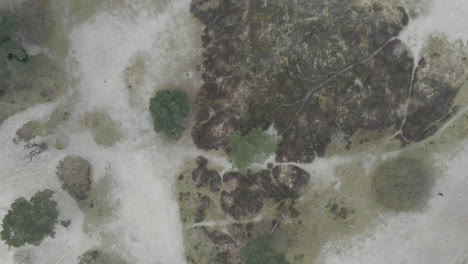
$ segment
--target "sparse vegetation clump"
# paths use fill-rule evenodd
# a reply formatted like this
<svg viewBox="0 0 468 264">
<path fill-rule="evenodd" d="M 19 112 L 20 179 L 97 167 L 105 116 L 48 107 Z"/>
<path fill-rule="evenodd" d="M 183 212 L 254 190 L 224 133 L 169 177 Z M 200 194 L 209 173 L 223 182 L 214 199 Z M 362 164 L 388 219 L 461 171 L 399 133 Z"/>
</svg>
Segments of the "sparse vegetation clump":
<svg viewBox="0 0 468 264">
<path fill-rule="evenodd" d="M 419 207 L 427 198 L 432 185 L 431 177 L 422 163 L 417 160 L 405 158 L 398 158 L 383 162 L 376 170 L 372 179 L 372 185 L 376 200 L 380 204 L 390 209 L 401 211 L 409 210 Z"/>
<path fill-rule="evenodd" d="M 229 137 L 227 147 L 231 163 L 241 171 L 245 171 L 248 167 L 254 163 L 261 163 L 268 159 L 277 149 L 279 142 L 279 138 L 275 136 L 267 134 L 266 132 L 258 128 L 254 128 L 244 135 L 236 131 L 232 132 Z"/>
<path fill-rule="evenodd" d="M 241 247 L 240 253 L 242 258 L 245 262 L 245 264 L 289 264 L 287 260 L 285 259 L 283 254 L 279 252 L 275 249 L 270 246 L 269 241 L 269 234 L 262 234 L 254 240 L 249 242 L 242 248 Z"/>
<path fill-rule="evenodd" d="M 1 238 L 8 246 L 19 247 L 26 244 L 39 245 L 47 236 L 54 237 L 55 234 L 54 227 L 57 222 L 58 213 L 57 206 L 57 202 L 52 199 L 53 191 L 46 189 L 46 190 L 37 192 L 28 202 L 24 197 L 17 198 L 11 205 L 11 207 L 7 214 L 4 218 L 2 224 Z"/>
<path fill-rule="evenodd" d="M 81 157 L 77 156 L 66 156 L 58 165 L 56 173 L 58 177 L 62 183 L 62 188 L 70 193 L 71 196 L 77 200 L 83 200 L 87 199 L 91 188 L 91 179 L 92 167 L 89 161 Z"/>
<path fill-rule="evenodd" d="M 83 255 L 79 257 L 79 264 L 124 264 L 126 263 L 123 259 L 118 256 L 110 254 L 107 252 L 100 249 L 91 249 L 87 251 L 86 251 Z"/>
<path fill-rule="evenodd" d="M 186 94 L 184 92 L 177 90 L 161 90 L 156 95 L 156 96 L 150 99 L 150 106 L 149 108 L 154 120 L 154 130 L 159 133 L 164 132 L 167 137 L 176 140 L 180 139 L 185 129 L 187 119 L 190 107 Z"/>
<path fill-rule="evenodd" d="M 90 112 L 85 114 L 83 119 L 83 123 L 86 128 L 90 129 L 92 135 L 96 143 L 105 147 L 109 147 L 116 143 L 121 137 L 121 131 L 118 125 L 107 113 L 100 111 L 96 111 L 94 112 Z"/>
<path fill-rule="evenodd" d="M 0 51 L 2 55 L 2 59 L 8 61 L 26 62 L 28 60 L 28 56 L 25 50 L 22 46 L 20 39 L 17 34 L 18 29 L 21 21 L 20 18 L 11 13 L 9 13 L 2 11 L 0 14 Z"/>
</svg>

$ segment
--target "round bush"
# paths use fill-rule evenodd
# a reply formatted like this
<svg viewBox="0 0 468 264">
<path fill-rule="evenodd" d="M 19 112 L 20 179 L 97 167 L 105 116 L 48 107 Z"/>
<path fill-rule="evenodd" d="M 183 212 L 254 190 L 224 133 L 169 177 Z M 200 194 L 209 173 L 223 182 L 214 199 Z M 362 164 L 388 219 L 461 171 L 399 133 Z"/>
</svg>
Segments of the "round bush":
<svg viewBox="0 0 468 264">
<path fill-rule="evenodd" d="M 159 133 L 164 132 L 167 137 L 176 140 L 180 139 L 185 129 L 187 118 L 189 111 L 189 103 L 187 97 L 184 92 L 177 90 L 161 90 L 156 95 L 156 96 L 150 99 L 150 106 L 149 108 L 154 120 L 154 130 Z"/>
</svg>

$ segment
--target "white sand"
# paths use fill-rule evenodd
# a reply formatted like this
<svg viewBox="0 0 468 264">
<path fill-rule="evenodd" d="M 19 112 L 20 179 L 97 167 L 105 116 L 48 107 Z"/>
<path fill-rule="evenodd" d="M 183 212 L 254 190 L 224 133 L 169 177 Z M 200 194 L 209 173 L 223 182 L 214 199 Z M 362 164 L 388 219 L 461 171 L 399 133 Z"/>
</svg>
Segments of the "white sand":
<svg viewBox="0 0 468 264">
<path fill-rule="evenodd" d="M 382 216 L 386 223 L 374 230 L 347 240 L 330 242 L 324 247 L 318 263 L 347 263 L 372 264 L 376 263 L 395 264 L 440 264 L 444 263 L 457 264 L 463 264 L 468 262 L 468 237 L 466 233 L 468 229 L 468 141 L 463 150 L 458 153 L 454 159 L 439 157 L 439 164 L 447 167 L 445 174 L 437 182 L 434 187 L 435 192 L 442 192 L 444 196 L 436 196 L 429 201 L 427 210 L 423 213 L 401 213 L 395 216 L 390 214 Z"/>
<path fill-rule="evenodd" d="M 166 142 L 153 131 L 150 115 L 147 109 L 149 101 L 139 106 L 130 106 L 128 90 L 124 82 L 124 71 L 137 53 L 144 54 L 149 71 L 139 95 L 148 99 L 159 85 L 174 81 L 178 83 L 185 78 L 185 82 L 198 82 L 190 66 L 199 55 L 199 25 L 189 12 L 189 0 L 172 1 L 160 12 L 151 12 L 137 1 L 117 9 L 101 11 L 84 23 L 74 27 L 69 36 L 71 43 L 68 71 L 79 83 L 71 89 L 75 92 L 69 124 L 63 128 L 70 137 L 70 145 L 63 151 L 49 150 L 28 165 L 23 160 L 24 153 L 21 145 L 16 145 L 11 142 L 15 132 L 21 125 L 32 119 L 46 118 L 57 104 L 46 104 L 31 108 L 10 118 L 0 128 L 1 151 L 0 156 L 1 170 L 0 219 L 5 215 L 10 203 L 19 196 L 30 196 L 38 190 L 48 188 L 55 190 L 62 219 L 72 219 L 72 225 L 66 229 L 58 225 L 56 239 L 47 239 L 38 247 L 23 247 L 20 251 L 30 248 L 35 257 L 34 264 L 77 263 L 78 256 L 88 249 L 100 244 L 101 233 L 82 233 L 83 215 L 71 197 L 61 189 L 55 174 L 56 165 L 65 155 L 76 154 L 92 161 L 95 180 L 103 176 L 105 166 L 110 166 L 110 173 L 116 184 L 113 195 L 118 199 L 117 217 L 110 223 L 97 229 L 103 232 L 116 235 L 117 239 L 108 245 L 126 257 L 130 263 L 184 263 L 182 235 L 177 204 L 172 188 L 176 174 L 190 151 L 181 143 Z M 77 127 L 82 114 L 97 109 L 103 110 L 119 124 L 124 136 L 114 147 L 106 148 L 96 145 L 89 133 L 82 133 Z M 0 247 L 0 264 L 13 263 L 12 255 L 19 250 L 9 249 L 1 242 Z"/>
</svg>

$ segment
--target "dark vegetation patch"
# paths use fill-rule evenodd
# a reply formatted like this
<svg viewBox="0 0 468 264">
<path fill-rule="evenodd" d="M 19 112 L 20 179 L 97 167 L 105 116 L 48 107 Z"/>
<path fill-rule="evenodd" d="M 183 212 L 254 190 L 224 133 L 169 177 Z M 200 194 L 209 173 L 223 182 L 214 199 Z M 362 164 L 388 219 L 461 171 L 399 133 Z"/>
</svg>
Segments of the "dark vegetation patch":
<svg viewBox="0 0 468 264">
<path fill-rule="evenodd" d="M 240 253 L 245 264 L 288 264 L 289 262 L 285 259 L 284 255 L 279 252 L 271 246 L 269 242 L 270 238 L 270 234 L 263 234 L 255 239 L 249 242 L 243 247 L 241 249 Z"/>
<path fill-rule="evenodd" d="M 279 165 L 271 170 L 263 170 L 255 172 L 248 171 L 244 174 L 239 172 L 226 172 L 221 177 L 216 169 L 212 169 L 207 159 L 202 156 L 198 156 L 194 163 L 195 168 L 178 176 L 178 198 L 180 206 L 182 222 L 187 225 L 185 239 L 189 246 L 186 258 L 188 263 L 214 263 L 233 264 L 244 263 L 240 258 L 240 241 L 247 243 L 261 234 L 270 231 L 274 228 L 278 229 L 282 225 L 291 223 L 299 218 L 300 213 L 297 209 L 296 202 L 309 183 L 310 175 L 298 167 L 291 165 Z M 226 229 L 208 226 L 211 221 L 227 221 Z M 275 227 L 268 222 L 271 217 L 279 221 Z M 264 219 L 253 220 L 260 215 L 264 215 Z"/>
<path fill-rule="evenodd" d="M 58 165 L 56 173 L 58 178 L 62 181 L 62 188 L 68 192 L 74 198 L 78 200 L 84 200 L 88 198 L 89 193 L 91 189 L 91 172 L 92 167 L 90 163 L 85 159 L 81 157 L 77 156 L 67 156 Z"/>
<path fill-rule="evenodd" d="M 207 159 L 202 156 L 198 156 L 196 162 L 197 160 L 198 167 L 192 171 L 191 176 L 192 176 L 192 180 L 197 188 L 202 187 L 209 187 L 210 191 L 215 192 L 220 191 L 221 182 L 221 178 L 218 172 L 214 170 L 210 170 L 206 168 L 207 163 Z"/>
<path fill-rule="evenodd" d="M 188 231 L 191 238 L 195 239 L 196 242 L 193 249 L 192 254 L 188 253 L 186 257 L 187 263 L 194 264 L 200 264 L 204 263 L 211 264 L 237 264 L 241 263 L 239 252 L 239 246 L 235 240 L 229 235 L 216 229 L 207 227 L 196 227 Z"/>
<path fill-rule="evenodd" d="M 0 103 L 2 103 L 2 107 L 0 107 L 0 123 L 13 114 L 20 111 L 33 104 L 50 101 L 58 97 L 63 92 L 63 71 L 58 67 L 56 61 L 50 58 L 55 55 L 55 50 L 49 50 L 52 56 L 47 56 L 43 54 L 29 54 L 23 42 L 40 46 L 44 44 L 49 33 L 49 28 L 53 20 L 47 18 L 48 6 L 48 0 L 38 0 L 36 1 L 26 1 L 20 4 L 14 4 L 13 8 L 0 10 L 0 62 L 2 66 L 0 69 Z"/>
<path fill-rule="evenodd" d="M 202 40 L 204 51 L 204 83 L 199 92 L 195 105 L 196 123 L 191 134 L 198 148 L 209 150 L 221 148 L 225 149 L 231 131 L 240 131 L 243 135 L 254 128 L 266 129 L 272 124 L 284 138 L 277 151 L 277 162 L 311 162 L 316 155 L 323 156 L 334 135 L 343 134 L 349 139 L 358 130 L 367 131 L 398 130 L 401 125 L 407 140 L 420 140 L 435 133 L 426 127 L 449 112 L 459 87 L 440 78 L 431 80 L 430 76 L 421 76 L 415 80 L 415 94 L 409 94 L 413 67 L 413 58 L 405 45 L 400 40 L 392 40 L 408 22 L 408 16 L 399 2 L 384 5 L 376 2 L 371 5 L 362 5 L 357 1 L 243 1 L 193 0 L 191 7 L 192 13 L 206 26 Z M 406 116 L 401 110 L 405 105 L 410 96 L 412 96 L 406 125 L 402 123 Z M 429 112 L 436 104 L 437 108 L 435 116 Z M 427 94 L 433 95 L 429 100 Z M 422 86 L 416 83 L 427 83 Z"/>
<path fill-rule="evenodd" d="M 280 165 L 275 167 L 272 171 L 268 170 L 264 170 L 254 173 L 249 171 L 245 174 L 238 172 L 227 172 L 221 177 L 217 171 L 208 168 L 208 160 L 202 156 L 196 158 L 197 167 L 191 171 L 189 178 L 183 175 L 179 179 L 179 184 L 186 185 L 179 193 L 178 198 L 180 203 L 190 205 L 184 209 L 188 211 L 182 214 L 184 222 L 200 222 L 204 220 L 206 215 L 206 210 L 210 208 L 214 200 L 223 211 L 238 220 L 243 219 L 247 219 L 254 216 L 265 206 L 269 207 L 283 200 L 299 198 L 305 188 L 309 184 L 310 175 L 298 167 L 291 165 Z M 298 215 L 299 213 L 294 211 L 291 207 L 293 214 Z"/>
<path fill-rule="evenodd" d="M 112 254 L 108 252 L 101 249 L 90 249 L 82 254 L 78 260 L 79 260 L 78 264 L 125 264 L 128 263 L 115 254 Z"/>
<path fill-rule="evenodd" d="M 405 211 L 422 206 L 427 199 L 432 186 L 432 178 L 428 171 L 425 167 L 423 163 L 417 160 L 404 158 L 397 158 L 383 162 L 375 171 L 372 177 L 372 186 L 377 202 L 390 209 L 400 211 Z"/>
<path fill-rule="evenodd" d="M 278 184 L 283 191 L 285 193 L 291 198 L 297 199 L 300 195 L 301 190 L 307 185 L 310 179 L 310 175 L 299 167 L 292 165 L 278 165 L 272 169 L 272 174 Z"/>
<path fill-rule="evenodd" d="M 72 222 L 71 220 L 64 220 L 60 221 L 60 224 L 64 227 L 66 228 L 70 226 Z"/>
<path fill-rule="evenodd" d="M 329 211 L 334 217 L 335 220 L 339 219 L 343 220 L 347 220 L 349 218 L 355 213 L 354 210 L 337 201 L 333 200 L 330 200 L 326 207 Z"/>
<path fill-rule="evenodd" d="M 424 58 L 414 67 L 414 59 L 409 49 L 399 39 L 394 39 L 410 20 L 399 0 L 375 1 L 364 4 L 360 1 L 299 1 L 192 0 L 191 12 L 206 26 L 201 40 L 204 49 L 203 82 L 194 104 L 195 124 L 191 134 L 197 147 L 204 150 L 220 149 L 233 154 L 229 139 L 234 133 L 240 137 L 248 135 L 250 131 L 264 131 L 273 127 L 282 138 L 276 151 L 276 162 L 281 163 L 292 162 L 309 163 L 317 156 L 332 155 L 341 149 L 355 151 L 360 145 L 371 146 L 400 130 L 400 143 L 392 141 L 396 148 L 431 136 L 458 110 L 452 105 L 462 83 L 466 81 L 465 65 L 446 66 L 459 59 L 449 55 L 452 51 L 445 51 L 441 55 L 424 50 Z M 240 255 L 239 245 L 247 245 L 261 234 L 272 232 L 280 241 L 268 241 L 268 247 L 283 249 L 290 263 L 311 263 L 331 234 L 348 234 L 370 223 L 371 214 L 351 196 L 349 204 L 344 197 L 316 192 L 300 199 L 311 177 L 300 168 L 289 164 L 267 165 L 267 169 L 258 171 L 242 170 L 224 173 L 218 191 L 211 192 L 208 187 L 212 179 L 219 179 L 220 175 L 205 167 L 206 161 L 202 160 L 197 169 L 179 178 L 185 189 L 180 192 L 181 214 L 187 224 L 193 223 L 194 210 L 188 210 L 189 205 L 198 208 L 204 195 L 210 196 L 212 202 L 205 219 L 229 219 L 228 224 L 212 228 L 227 234 L 237 242 L 238 247 L 232 249 Z M 424 181 L 420 181 L 418 165 L 406 166 L 404 162 L 387 171 L 398 173 L 391 176 L 376 176 L 371 179 L 375 197 L 380 205 L 398 210 L 407 210 L 419 207 L 427 193 Z M 246 263 L 247 259 L 228 259 L 228 254 L 212 242 L 201 242 L 194 246 L 194 241 L 203 240 L 197 233 L 201 228 L 196 226 L 186 233 L 189 263 L 214 263 L 212 259 L 221 259 L 227 263 Z M 280 256 L 265 249 L 253 257 L 261 257 L 263 253 L 273 256 Z M 256 150 L 252 143 L 244 149 Z M 414 81 L 411 74 L 416 67 Z M 381 174 L 388 169 L 377 169 Z"/>
</svg>

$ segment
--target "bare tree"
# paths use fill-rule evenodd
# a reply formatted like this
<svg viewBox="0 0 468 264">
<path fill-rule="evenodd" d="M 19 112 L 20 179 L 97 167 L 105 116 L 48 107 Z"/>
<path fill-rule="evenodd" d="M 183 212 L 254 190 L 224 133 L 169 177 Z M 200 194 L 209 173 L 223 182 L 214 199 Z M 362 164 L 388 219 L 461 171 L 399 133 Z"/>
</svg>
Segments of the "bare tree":
<svg viewBox="0 0 468 264">
<path fill-rule="evenodd" d="M 40 154 L 46 150 L 47 150 L 47 146 L 45 142 L 42 142 L 38 144 L 34 142 L 28 142 L 24 145 L 24 149 L 27 150 L 29 150 L 29 153 L 23 158 L 29 163 L 31 162 L 34 157 Z"/>
</svg>

